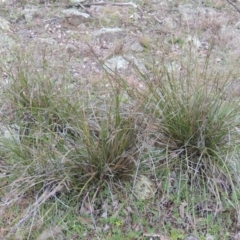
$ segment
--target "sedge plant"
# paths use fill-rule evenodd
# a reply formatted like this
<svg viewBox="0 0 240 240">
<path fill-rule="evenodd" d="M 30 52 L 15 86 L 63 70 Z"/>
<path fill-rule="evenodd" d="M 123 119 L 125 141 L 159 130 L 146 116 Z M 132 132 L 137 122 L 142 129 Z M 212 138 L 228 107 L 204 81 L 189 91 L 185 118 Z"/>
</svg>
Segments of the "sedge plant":
<svg viewBox="0 0 240 240">
<path fill-rule="evenodd" d="M 10 102 L 15 107 L 11 116 L 6 116 L 5 124 L 9 130 L 13 126 L 18 129 L 12 136 L 11 141 L 5 138 L 1 138 L 2 151 L 7 152 L 5 161 L 8 166 L 9 173 L 6 177 L 9 183 L 4 188 L 6 193 L 10 190 L 10 194 L 6 194 L 4 204 L 0 207 L 3 212 L 27 197 L 31 198 L 29 206 L 11 222 L 9 237 L 17 229 L 28 222 L 36 215 L 39 208 L 47 201 L 56 195 L 60 196 L 66 194 L 71 195 L 71 201 L 76 205 L 91 195 L 93 199 L 105 188 L 114 191 L 121 187 L 121 183 L 129 179 L 135 172 L 138 155 L 138 127 L 134 113 L 128 113 L 126 104 L 122 105 L 122 91 L 116 91 L 113 86 L 105 90 L 105 99 L 96 97 L 97 93 L 83 89 L 78 91 L 68 87 L 69 82 L 65 79 L 61 82 L 53 82 L 50 75 L 42 74 L 36 69 L 27 65 L 31 58 L 17 58 L 15 69 L 5 69 L 12 79 L 4 88 L 5 100 Z M 44 68 L 47 69 L 46 62 Z"/>
<path fill-rule="evenodd" d="M 238 153 L 237 148 L 239 140 L 239 135 L 236 130 L 239 125 L 239 106 L 236 100 L 229 101 L 226 97 L 226 88 L 232 75 L 233 69 L 223 70 L 212 68 L 211 50 L 208 54 L 205 59 L 201 59 L 196 52 L 190 50 L 189 55 L 176 63 L 172 64 L 163 61 L 162 66 L 155 74 L 152 81 L 145 78 L 146 89 L 144 95 L 146 100 L 143 106 L 144 111 L 151 121 L 151 125 L 149 137 L 152 141 L 150 146 L 151 166 L 154 166 L 154 174 L 161 179 L 168 182 L 167 187 L 164 191 L 169 194 L 169 189 L 172 189 L 173 179 L 175 183 L 174 187 L 177 191 L 178 201 L 193 199 L 190 194 L 195 194 L 202 195 L 201 191 L 204 191 L 209 197 L 214 199 L 216 206 L 223 203 L 227 198 L 235 209 L 238 209 L 237 193 L 239 190 L 239 175 Z M 189 193 L 182 193 L 180 189 L 189 189 Z M 181 66 L 180 70 L 175 68 L 176 65 Z M 196 205 L 196 201 L 192 206 Z M 182 186 L 184 183 L 186 187 Z"/>
</svg>

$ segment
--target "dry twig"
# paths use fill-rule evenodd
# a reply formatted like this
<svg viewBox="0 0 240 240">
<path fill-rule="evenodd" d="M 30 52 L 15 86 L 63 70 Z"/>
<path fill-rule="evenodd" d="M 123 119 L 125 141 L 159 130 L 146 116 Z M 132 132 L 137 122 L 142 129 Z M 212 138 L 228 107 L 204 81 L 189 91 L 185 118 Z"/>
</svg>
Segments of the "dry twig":
<svg viewBox="0 0 240 240">
<path fill-rule="evenodd" d="M 80 7 L 86 10 L 86 8 L 94 5 L 95 6 L 109 5 L 114 6 L 130 6 L 134 8 L 138 9 L 138 10 L 143 16 L 143 10 L 138 6 L 134 3 L 132 2 L 121 3 L 109 2 L 102 1 L 102 2 L 85 3 L 84 5 L 84 3 L 78 4 L 78 7 Z"/>
<path fill-rule="evenodd" d="M 230 5 L 234 7 L 237 11 L 238 12 L 240 13 L 240 9 L 234 4 L 233 3 L 232 1 L 228 0 L 226 0 Z"/>
</svg>

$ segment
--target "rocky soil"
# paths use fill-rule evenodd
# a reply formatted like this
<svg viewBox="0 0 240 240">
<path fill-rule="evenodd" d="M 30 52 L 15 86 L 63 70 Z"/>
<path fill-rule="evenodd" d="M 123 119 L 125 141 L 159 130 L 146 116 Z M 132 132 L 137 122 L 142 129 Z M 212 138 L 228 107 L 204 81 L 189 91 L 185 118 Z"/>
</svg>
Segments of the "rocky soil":
<svg viewBox="0 0 240 240">
<path fill-rule="evenodd" d="M 176 66 L 177 70 L 181 70 L 181 66 L 177 65 L 177 59 L 184 55 L 189 46 L 199 53 L 199 56 L 205 57 L 211 47 L 215 61 L 213 67 L 231 66 L 231 61 L 240 58 L 240 1 L 210 0 L 206 1 L 186 0 L 135 0 L 131 1 L 123 0 L 116 1 L 112 0 L 107 1 L 91 0 L 60 0 L 56 1 L 46 0 L 0 0 L 0 62 L 4 65 L 11 65 L 12 60 L 18 58 L 16 51 L 25 59 L 30 60 L 29 68 L 34 67 L 40 71 L 45 62 L 48 66 L 48 73 L 56 84 L 63 79 L 71 79 L 70 87 L 74 89 L 94 88 L 96 84 L 104 89 L 107 82 L 104 70 L 111 74 L 117 73 L 123 77 L 132 87 L 140 89 L 145 87 L 138 81 L 139 75 L 135 72 L 136 68 L 145 76 L 149 78 L 153 77 L 151 70 L 163 59 Z M 240 96 L 240 83 L 237 74 L 230 79 L 235 82 L 230 85 L 230 96 Z M 4 103 L 0 114 L 11 114 L 12 108 L 2 98 L 0 102 Z M 8 74 L 2 68 L 0 75 L 2 86 L 10 80 Z M 9 133 L 8 127 L 1 127 L 1 132 L 7 137 L 12 137 L 13 133 Z M 240 239 L 239 233 L 235 233 L 235 239 Z"/>
<path fill-rule="evenodd" d="M 133 88 L 141 89 L 145 87 L 139 81 L 140 74 L 136 73 L 137 68 L 146 78 L 152 78 L 151 70 L 158 68 L 158 63 L 163 60 L 179 72 L 182 68 L 178 60 L 182 58 L 190 47 L 198 52 L 198 56 L 204 58 L 213 46 L 212 54 L 214 57 L 213 68 L 231 67 L 231 63 L 240 57 L 240 1 L 231 2 L 223 0 L 198 2 L 193 0 L 171 1 L 161 0 L 108 1 L 62 0 L 58 1 L 44 0 L 0 0 L 0 52 L 2 65 L 8 66 L 20 53 L 21 59 L 25 59 L 29 68 L 40 70 L 43 63 L 47 63 L 48 74 L 57 85 L 63 79 L 71 79 L 70 87 L 75 90 L 85 88 L 94 88 L 96 84 L 104 89 L 106 82 L 104 71 L 122 76 Z M 229 96 L 240 96 L 240 82 L 238 76 L 233 76 L 232 82 L 229 86 Z M 3 102 L 2 114 L 10 114 L 12 110 L 8 102 Z M 10 80 L 8 75 L 2 68 L 1 75 L 1 80 L 7 84 Z M 5 136 L 11 135 L 5 127 L 0 127 Z"/>
<path fill-rule="evenodd" d="M 11 59 L 10 52 L 17 46 L 21 46 L 26 52 L 30 52 L 35 63 L 41 61 L 40 56 L 44 56 L 51 63 L 55 79 L 59 77 L 63 65 L 76 81 L 86 85 L 91 81 L 100 81 L 102 74 L 102 63 L 110 70 L 122 72 L 126 78 L 135 83 L 136 79 L 131 70 L 132 66 L 137 66 L 143 74 L 148 74 L 150 56 L 161 59 L 167 56 L 172 62 L 191 44 L 204 55 L 214 40 L 215 47 L 216 64 L 220 64 L 230 58 L 238 58 L 240 54 L 240 14 L 225 0 L 211 1 L 182 1 L 136 0 L 132 2 L 124 1 L 85 1 L 81 0 L 69 1 L 28 1 L 0 0 L 0 50 L 5 59 Z M 235 3 L 236 8 L 240 4 Z"/>
</svg>

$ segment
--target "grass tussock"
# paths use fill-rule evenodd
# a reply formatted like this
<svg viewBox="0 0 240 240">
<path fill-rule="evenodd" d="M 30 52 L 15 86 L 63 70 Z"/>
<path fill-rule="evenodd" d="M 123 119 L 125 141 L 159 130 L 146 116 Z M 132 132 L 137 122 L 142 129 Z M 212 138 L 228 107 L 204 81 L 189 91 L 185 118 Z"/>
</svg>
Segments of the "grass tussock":
<svg viewBox="0 0 240 240">
<path fill-rule="evenodd" d="M 76 202 L 86 196 L 95 196 L 106 188 L 111 191 L 121 188 L 121 183 L 129 179 L 135 174 L 138 158 L 138 128 L 135 114 L 125 111 L 127 107 L 122 104 L 122 93 L 115 90 L 113 85 L 107 90 L 104 99 L 97 96 L 98 93 L 84 89 L 77 91 L 69 87 L 70 82 L 53 82 L 47 72 L 43 75 L 37 71 L 31 70 L 27 67 L 27 59 L 17 59 L 15 68 L 8 72 L 11 81 L 4 88 L 5 100 L 11 103 L 14 109 L 12 114 L 3 118 L 5 124 L 9 130 L 11 139 L 2 139 L 3 150 L 9 158 L 5 160 L 8 167 L 8 174 L 6 178 L 11 180 L 9 187 L 14 189 L 15 196 L 6 195 L 5 206 L 18 202 L 22 198 L 37 194 L 37 201 L 32 205 L 32 209 L 21 214 L 13 221 L 15 230 L 22 224 L 26 222 L 39 207 L 56 194 L 69 193 Z M 22 65 L 26 60 L 26 66 Z"/>
<path fill-rule="evenodd" d="M 158 157 L 157 164 L 159 174 L 164 172 L 177 174 L 179 178 L 183 177 L 187 179 L 186 183 L 190 189 L 198 190 L 204 188 L 209 194 L 213 194 L 217 199 L 221 196 L 232 198 L 232 193 L 238 192 L 238 170 L 236 170 L 237 159 L 235 155 L 239 136 L 236 130 L 239 125 L 239 106 L 237 102 L 226 100 L 226 94 L 225 90 L 231 74 L 230 70 L 226 75 L 222 75 L 211 66 L 211 59 L 209 54 L 204 61 L 199 61 L 192 52 L 188 60 L 179 64 L 183 69 L 177 71 L 165 64 L 158 73 L 154 81 L 147 83 L 146 100 L 144 108 L 153 123 L 152 137 L 154 140 L 154 146 L 156 150 L 162 149 L 166 153 L 165 157 Z"/>
<path fill-rule="evenodd" d="M 149 199 L 150 205 L 158 203 L 161 213 L 168 209 L 174 217 L 174 209 L 181 208 L 180 218 L 184 218 L 183 208 L 190 219 L 207 217 L 205 209 L 213 209 L 215 218 L 221 205 L 222 213 L 231 208 L 238 209 L 239 176 L 238 151 L 239 135 L 237 130 L 240 125 L 238 103 L 225 97 L 225 90 L 232 73 L 223 74 L 211 67 L 211 53 L 202 61 L 190 51 L 189 60 L 170 65 L 164 60 L 159 71 L 152 69 L 153 81 L 145 77 L 140 89 L 131 86 L 122 78 L 116 79 L 112 74 L 104 89 L 101 83 L 92 87 L 83 88 L 72 87 L 71 79 L 64 78 L 57 80 L 53 80 L 46 61 L 34 68 L 29 62 L 30 56 L 20 55 L 15 59 L 14 68 L 1 67 L 10 80 L 2 87 L 4 98 L 3 106 L 9 102 L 13 109 L 9 115 L 2 115 L 1 129 L 6 129 L 1 140 L 1 150 L 7 174 L 1 176 L 1 180 L 7 182 L 2 188 L 4 193 L 0 211 L 4 217 L 10 209 L 29 198 L 27 206 L 23 207 L 22 211 L 12 218 L 8 227 L 7 236 L 14 236 L 14 232 L 21 228 L 29 229 L 37 218 L 38 212 L 47 207 L 49 202 L 56 201 L 43 215 L 43 219 L 50 219 L 49 214 L 55 206 L 59 205 L 68 212 L 74 212 L 70 207 L 76 208 L 86 214 L 87 210 L 83 211 L 86 201 L 89 209 L 106 204 L 106 198 L 110 196 L 115 205 L 117 198 L 121 198 L 122 191 L 133 193 L 137 179 L 147 179 L 151 183 L 153 200 Z M 126 203 L 129 209 L 122 212 L 123 216 L 134 213 L 132 208 L 137 209 L 137 215 L 146 214 L 145 203 L 126 196 L 119 209 L 119 213 Z M 162 215 L 156 222 L 161 221 L 170 235 L 174 235 L 174 231 L 168 228 L 169 214 Z M 100 214 L 91 209 L 90 214 L 96 226 Z M 114 216 L 113 224 L 124 224 Z M 191 228 L 203 230 L 193 222 Z M 177 225 L 181 224 L 174 218 L 170 220 Z M 154 181 L 147 178 L 150 172 Z M 203 224 L 204 229 L 209 221 Z M 144 77 L 138 70 L 139 76 Z M 30 229 L 27 236 L 32 234 Z M 175 69 L 179 65 L 182 69 Z M 138 178 L 140 174 L 146 176 Z"/>
</svg>

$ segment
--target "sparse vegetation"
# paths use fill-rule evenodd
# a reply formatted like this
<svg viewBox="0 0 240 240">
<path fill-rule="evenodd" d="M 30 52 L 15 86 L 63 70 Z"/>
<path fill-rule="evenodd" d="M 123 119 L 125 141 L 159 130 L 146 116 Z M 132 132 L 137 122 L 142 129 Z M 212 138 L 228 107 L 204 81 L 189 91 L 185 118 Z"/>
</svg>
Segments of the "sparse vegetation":
<svg viewBox="0 0 240 240">
<path fill-rule="evenodd" d="M 79 36 L 77 32 L 72 33 L 73 42 L 67 40 L 67 49 L 52 49 L 43 45 L 35 47 L 35 43 L 26 47 L 21 44 L 11 49 L 3 47 L 0 52 L 7 57 L 0 59 L 1 93 L 0 130 L 2 134 L 0 140 L 0 239 L 7 239 L 115 239 L 188 239 L 187 236 L 192 235 L 197 239 L 205 239 L 209 236 L 215 239 L 232 239 L 239 224 L 240 177 L 239 146 L 240 114 L 238 94 L 231 94 L 231 83 L 239 77 L 238 61 L 233 57 L 229 60 L 219 48 L 223 45 L 224 36 L 220 36 L 203 46 L 194 35 L 204 36 L 212 23 L 211 31 L 220 32 L 222 18 L 215 11 L 210 18 L 199 19 L 194 26 L 182 18 L 178 26 L 183 30 L 187 26 L 195 33 L 189 38 L 188 33 L 179 31 L 162 39 L 153 37 L 152 30 L 156 27 L 148 18 L 138 31 L 146 30 L 136 37 L 138 44 L 135 49 L 136 58 L 129 57 L 126 42 L 107 34 L 99 40 L 100 48 L 95 47 L 95 38 L 91 43 L 91 35 Z M 144 20 L 137 15 L 134 6 L 125 11 L 127 19 L 118 5 L 101 8 L 99 19 L 92 19 L 87 24 L 91 27 L 97 26 L 112 27 L 123 23 L 129 28 L 139 19 Z M 113 55 L 122 55 L 121 64 L 128 58 L 129 69 L 112 69 L 110 64 L 104 65 Z M 141 14 L 153 11 L 152 3 L 140 0 Z M 108 41 L 120 44 L 120 50 L 116 52 L 116 46 L 105 47 Z M 78 65 L 84 65 L 82 74 L 76 74 Z M 80 58 L 75 52 L 85 45 Z M 112 49 L 100 56 L 99 49 Z M 221 11 L 223 5 L 222 1 L 218 1 L 217 8 Z M 80 41 L 80 46 L 74 47 L 74 41 Z M 209 9 L 214 1 L 206 1 Z M 169 8 L 175 9 L 175 5 L 169 2 Z M 228 48 L 235 44 L 231 38 Z M 112 16 L 101 16 L 101 11 Z M 156 14 L 156 23 L 162 24 Z M 205 16 L 203 10 L 199 16 Z M 143 61 L 137 61 L 140 55 Z M 164 7 L 158 6 L 162 12 Z M 27 1 L 21 1 L 21 6 Z M 187 4 L 187 10 L 192 8 Z"/>
</svg>

